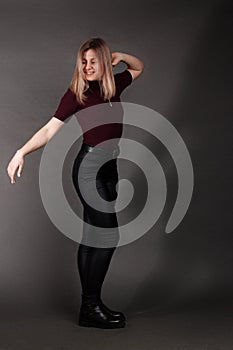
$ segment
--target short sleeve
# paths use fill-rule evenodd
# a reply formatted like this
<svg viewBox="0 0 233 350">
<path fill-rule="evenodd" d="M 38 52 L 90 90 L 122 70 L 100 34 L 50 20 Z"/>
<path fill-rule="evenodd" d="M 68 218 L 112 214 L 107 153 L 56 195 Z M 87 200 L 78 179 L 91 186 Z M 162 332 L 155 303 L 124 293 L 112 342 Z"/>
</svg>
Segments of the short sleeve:
<svg viewBox="0 0 233 350">
<path fill-rule="evenodd" d="M 76 95 L 68 88 L 67 90 L 61 99 L 57 109 L 54 115 L 56 118 L 62 121 L 66 120 L 67 118 L 71 116 L 79 110 L 79 104 L 76 98 Z"/>
<path fill-rule="evenodd" d="M 117 94 L 120 95 L 124 89 L 132 83 L 132 76 L 130 72 L 126 69 L 123 72 L 117 73 L 113 76 L 115 76 L 115 82 L 116 86 Z"/>
</svg>

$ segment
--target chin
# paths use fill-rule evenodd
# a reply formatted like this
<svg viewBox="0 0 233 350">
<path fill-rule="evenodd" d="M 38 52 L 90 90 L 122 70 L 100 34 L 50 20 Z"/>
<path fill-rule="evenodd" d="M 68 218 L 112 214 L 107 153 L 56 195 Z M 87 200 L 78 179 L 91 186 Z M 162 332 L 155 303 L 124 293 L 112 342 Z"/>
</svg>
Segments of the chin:
<svg viewBox="0 0 233 350">
<path fill-rule="evenodd" d="M 95 80 L 99 80 L 99 76 L 97 75 L 91 75 L 93 76 L 86 75 L 85 78 L 86 76 L 86 80 L 91 81 Z"/>
</svg>

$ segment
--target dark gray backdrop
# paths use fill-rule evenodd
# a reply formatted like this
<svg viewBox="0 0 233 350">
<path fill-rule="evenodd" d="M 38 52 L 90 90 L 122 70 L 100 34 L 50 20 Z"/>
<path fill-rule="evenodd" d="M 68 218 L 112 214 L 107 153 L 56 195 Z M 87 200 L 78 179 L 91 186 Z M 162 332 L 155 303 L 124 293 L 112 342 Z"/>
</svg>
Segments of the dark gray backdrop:
<svg viewBox="0 0 233 350">
<path fill-rule="evenodd" d="M 1 154 L 1 228 L 0 301 L 1 311 L 20 310 L 37 306 L 67 310 L 73 310 L 78 307 L 80 296 L 80 284 L 76 264 L 76 253 L 78 245 L 64 236 L 51 222 L 44 210 L 39 191 L 39 164 L 43 148 L 26 156 L 23 176 L 12 186 L 6 173 L 7 165 L 14 152 L 51 118 L 71 78 L 75 64 L 77 49 L 82 42 L 92 36 L 102 36 L 108 43 L 112 51 L 128 52 L 141 58 L 145 64 L 144 74 L 125 91 L 122 100 L 147 106 L 161 113 L 175 126 L 187 145 L 194 166 L 195 186 L 192 200 L 186 216 L 171 236 L 163 232 L 174 202 L 178 184 L 175 169 L 168 154 L 158 147 L 158 158 L 162 160 L 168 183 L 168 200 L 162 216 L 150 232 L 132 244 L 118 248 L 105 281 L 103 292 L 104 299 L 114 305 L 138 313 L 155 308 L 194 305 L 201 303 L 228 301 L 233 292 L 232 271 L 231 181 L 231 133 L 232 117 L 230 113 L 232 86 L 232 10 L 229 1 L 174 1 L 170 0 L 141 2 L 127 1 L 104 1 L 92 2 L 48 0 L 44 2 L 37 0 L 1 0 L 0 19 L 1 62 L 0 66 Z M 67 173 L 72 163 L 67 161 Z M 71 161 L 74 153 L 69 155 Z"/>
</svg>

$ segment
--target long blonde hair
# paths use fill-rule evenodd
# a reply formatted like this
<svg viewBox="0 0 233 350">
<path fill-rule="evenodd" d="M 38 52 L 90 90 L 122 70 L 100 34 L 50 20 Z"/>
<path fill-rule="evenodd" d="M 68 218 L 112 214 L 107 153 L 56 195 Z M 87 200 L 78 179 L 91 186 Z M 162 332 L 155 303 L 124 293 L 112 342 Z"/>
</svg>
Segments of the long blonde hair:
<svg viewBox="0 0 233 350">
<path fill-rule="evenodd" d="M 85 52 L 90 49 L 94 49 L 99 60 L 102 66 L 102 71 L 103 73 L 102 78 L 99 82 L 100 84 L 101 93 L 105 100 L 110 99 L 115 95 L 116 90 L 114 77 L 112 67 L 112 59 L 109 47 L 106 43 L 102 38 L 91 38 L 83 43 L 80 47 L 77 54 L 77 58 L 76 65 L 73 76 L 71 81 L 70 86 L 71 91 L 75 93 L 78 102 L 84 105 L 88 97 L 83 93 L 89 88 L 89 84 L 84 75 L 82 65 L 84 53 Z"/>
</svg>

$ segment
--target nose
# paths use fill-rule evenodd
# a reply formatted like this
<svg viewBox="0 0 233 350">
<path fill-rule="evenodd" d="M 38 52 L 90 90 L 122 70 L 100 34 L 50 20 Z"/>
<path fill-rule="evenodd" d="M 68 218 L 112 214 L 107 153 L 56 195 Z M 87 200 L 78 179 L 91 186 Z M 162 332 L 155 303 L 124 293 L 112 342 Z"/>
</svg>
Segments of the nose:
<svg viewBox="0 0 233 350">
<path fill-rule="evenodd" d="M 91 67 L 91 62 L 87 62 L 86 65 L 86 70 L 90 69 Z"/>
</svg>

